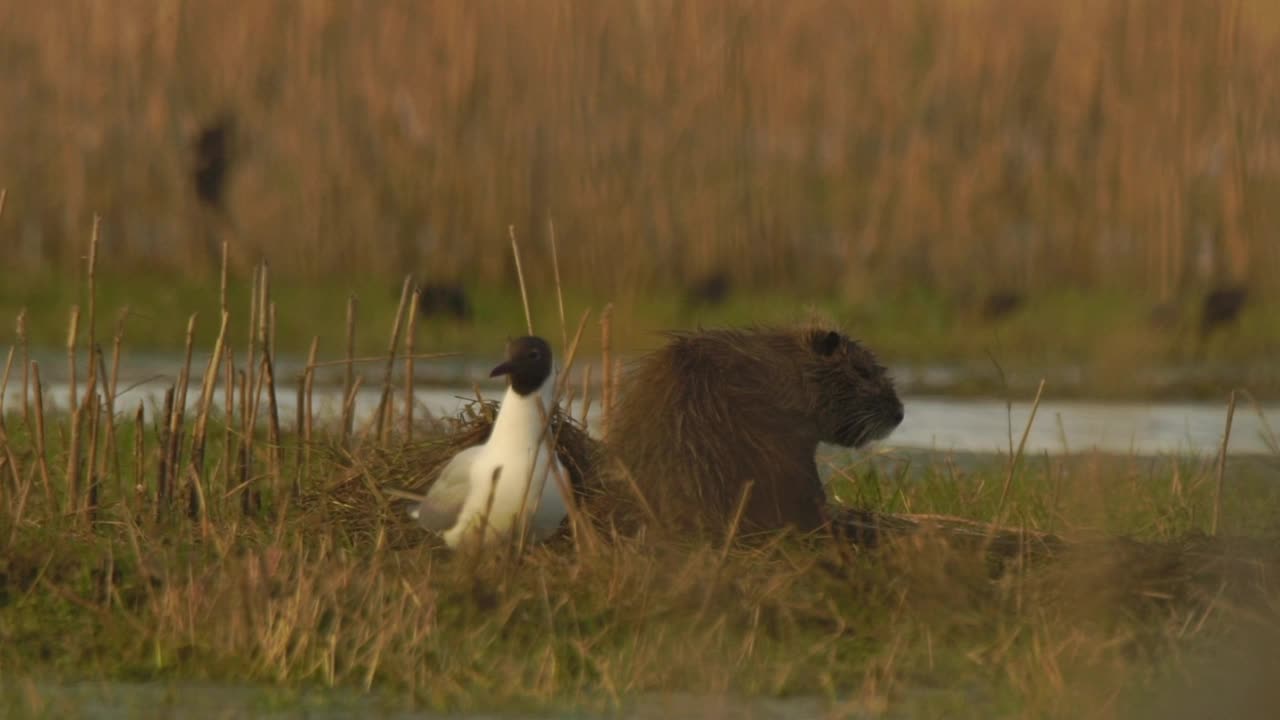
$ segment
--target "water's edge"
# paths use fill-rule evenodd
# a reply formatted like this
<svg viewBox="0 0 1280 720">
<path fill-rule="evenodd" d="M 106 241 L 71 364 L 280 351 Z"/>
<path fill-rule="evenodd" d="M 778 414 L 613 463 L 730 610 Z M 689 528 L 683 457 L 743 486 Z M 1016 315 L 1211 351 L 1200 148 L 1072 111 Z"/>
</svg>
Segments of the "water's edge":
<svg viewBox="0 0 1280 720">
<path fill-rule="evenodd" d="M 1221 404 L 1194 402 L 1119 402 L 1047 400 L 1040 403 L 1027 435 L 1025 453 L 1054 455 L 1093 451 L 1145 455 L 1218 453 L 1225 427 L 1226 411 Z M 959 398 L 905 395 L 906 416 L 901 426 L 881 446 L 949 452 L 1000 452 L 1018 444 L 1031 416 L 1032 403 L 1025 401 L 1011 403 L 991 398 Z M 1229 446 L 1231 454 L 1280 454 L 1280 404 L 1254 405 L 1242 402 L 1236 409 Z M 475 398 L 475 388 L 417 388 L 414 399 L 417 417 L 453 417 Z M 148 418 L 158 411 L 171 381 L 160 379 L 123 384 L 114 405 L 118 415 L 131 417 L 140 404 Z M 330 422 L 341 415 L 342 388 L 326 386 L 314 388 L 312 408 L 318 423 Z M 356 422 L 367 422 L 380 402 L 382 391 L 379 387 L 362 387 L 355 395 Z M 63 381 L 44 384 L 46 413 L 67 409 L 71 387 Z M 291 391 L 278 393 L 275 399 L 282 428 L 296 425 L 298 395 Z M 21 386 L 11 381 L 4 404 L 7 413 L 21 410 Z M 200 387 L 192 383 L 186 397 L 188 410 L 194 412 L 200 404 Z M 219 387 L 210 404 L 215 412 L 222 412 L 225 396 Z M 497 400 L 500 388 L 488 382 L 481 395 Z M 403 407 L 403 388 L 393 390 L 396 407 Z M 594 430 L 598 410 L 588 421 Z M 578 413 L 580 403 L 574 402 L 573 411 Z M 265 410 L 258 415 L 265 422 Z"/>
</svg>

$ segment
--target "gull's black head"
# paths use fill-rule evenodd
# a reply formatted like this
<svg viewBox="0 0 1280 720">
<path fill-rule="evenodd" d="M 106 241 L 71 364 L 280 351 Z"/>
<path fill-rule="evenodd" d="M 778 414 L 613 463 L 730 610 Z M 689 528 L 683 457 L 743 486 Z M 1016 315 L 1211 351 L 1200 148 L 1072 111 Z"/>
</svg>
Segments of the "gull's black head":
<svg viewBox="0 0 1280 720">
<path fill-rule="evenodd" d="M 534 336 L 525 336 L 510 341 L 507 348 L 507 360 L 493 369 L 489 377 L 509 375 L 511 386 L 519 395 L 526 396 L 539 390 L 551 375 L 552 365 L 552 354 L 550 346 L 544 339 Z"/>
</svg>

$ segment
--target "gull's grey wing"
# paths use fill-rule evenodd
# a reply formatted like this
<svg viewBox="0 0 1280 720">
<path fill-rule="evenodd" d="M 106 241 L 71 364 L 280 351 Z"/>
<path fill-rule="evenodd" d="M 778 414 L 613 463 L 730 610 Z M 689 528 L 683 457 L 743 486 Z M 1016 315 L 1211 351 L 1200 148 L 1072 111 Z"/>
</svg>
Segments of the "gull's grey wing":
<svg viewBox="0 0 1280 720">
<path fill-rule="evenodd" d="M 411 517 L 415 518 L 422 527 L 432 531 L 441 532 L 452 527 L 470 490 L 470 470 L 474 459 L 483 446 L 474 446 L 459 452 L 447 463 L 421 503 L 409 512 Z"/>
</svg>

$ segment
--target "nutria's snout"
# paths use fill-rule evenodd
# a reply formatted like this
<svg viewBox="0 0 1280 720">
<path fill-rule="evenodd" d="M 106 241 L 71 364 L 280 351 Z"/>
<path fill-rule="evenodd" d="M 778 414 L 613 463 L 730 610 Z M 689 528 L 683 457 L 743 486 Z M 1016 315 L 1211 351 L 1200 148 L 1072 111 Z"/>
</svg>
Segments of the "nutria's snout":
<svg viewBox="0 0 1280 720">
<path fill-rule="evenodd" d="M 904 418 L 904 407 L 901 401 L 894 393 L 887 404 L 886 408 L 883 413 L 884 421 L 873 436 L 868 438 L 868 441 L 872 441 L 881 440 L 887 437 L 900 425 Z"/>
<path fill-rule="evenodd" d="M 816 399 L 815 414 L 821 441 L 857 448 L 888 436 L 903 421 L 904 409 L 889 371 L 866 346 L 835 331 L 815 331 L 810 336 L 814 367 L 810 375 L 809 394 Z"/>
<path fill-rule="evenodd" d="M 886 375 L 884 379 L 885 385 L 884 389 L 885 401 L 883 414 L 885 421 L 878 436 L 872 439 L 877 440 L 885 438 L 902 423 L 905 416 L 904 406 L 897 392 L 891 379 Z"/>
<path fill-rule="evenodd" d="M 848 447 L 860 448 L 872 442 L 885 439 L 900 425 L 904 417 L 904 407 L 895 393 L 875 404 L 850 414 L 847 421 L 839 430 L 834 439 L 837 444 Z"/>
</svg>

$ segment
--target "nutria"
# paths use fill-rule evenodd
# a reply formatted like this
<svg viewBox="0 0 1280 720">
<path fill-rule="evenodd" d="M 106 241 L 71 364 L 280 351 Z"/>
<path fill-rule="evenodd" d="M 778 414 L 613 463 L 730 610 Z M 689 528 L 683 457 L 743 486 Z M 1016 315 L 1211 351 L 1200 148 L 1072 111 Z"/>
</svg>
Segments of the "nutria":
<svg viewBox="0 0 1280 720">
<path fill-rule="evenodd" d="M 470 322 L 472 315 L 472 309 L 465 290 L 461 285 L 442 283 L 427 283 L 420 286 L 419 291 L 419 313 L 421 317 L 428 318 L 439 316 L 453 319 L 462 322 Z"/>
<path fill-rule="evenodd" d="M 200 129 L 193 141 L 194 160 L 191 172 L 197 196 L 201 203 L 213 210 L 220 212 L 225 211 L 224 201 L 227 179 L 232 163 L 232 154 L 235 129 L 234 117 L 229 113 L 222 113 Z"/>
<path fill-rule="evenodd" d="M 701 277 L 687 287 L 684 301 L 686 310 L 693 311 L 703 307 L 717 307 L 726 301 L 731 291 L 731 280 L 727 272 L 718 270 Z"/>
<path fill-rule="evenodd" d="M 1215 329 L 1235 323 L 1248 298 L 1248 291 L 1246 287 L 1239 285 L 1213 288 L 1206 294 L 1202 303 L 1199 330 L 1199 341 L 1203 345 Z"/>
<path fill-rule="evenodd" d="M 982 319 L 989 322 L 995 322 L 1012 314 L 1023 306 L 1024 300 L 1023 296 L 1015 291 L 1003 290 L 996 290 L 985 296 L 981 310 Z"/>
<path fill-rule="evenodd" d="M 886 370 L 866 347 L 836 331 L 811 328 L 756 328 L 672 332 L 668 344 L 638 361 L 626 375 L 608 428 L 607 445 L 621 465 L 609 493 L 611 518 L 620 526 L 646 518 L 680 531 L 726 532 L 746 495 L 738 531 L 746 532 L 794 527 L 806 532 L 824 523 L 826 498 L 818 473 L 814 454 L 820 441 L 854 448 L 888 435 L 903 419 L 903 407 Z"/>
</svg>

